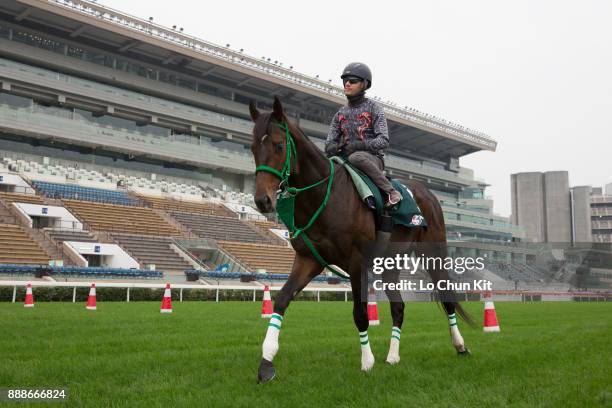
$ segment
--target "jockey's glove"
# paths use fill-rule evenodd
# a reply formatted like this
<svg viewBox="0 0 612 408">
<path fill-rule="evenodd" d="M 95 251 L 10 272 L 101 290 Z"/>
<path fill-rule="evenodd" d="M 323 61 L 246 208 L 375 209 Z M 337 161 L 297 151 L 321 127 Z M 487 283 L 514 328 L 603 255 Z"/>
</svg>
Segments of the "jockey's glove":
<svg viewBox="0 0 612 408">
<path fill-rule="evenodd" d="M 338 143 L 334 142 L 329 142 L 325 147 L 325 152 L 328 158 L 338 154 L 338 152 L 340 147 Z"/>
<path fill-rule="evenodd" d="M 348 156 L 357 151 L 361 151 L 366 150 L 366 146 L 364 141 L 360 140 L 356 140 L 348 143 L 344 148 L 344 153 Z"/>
</svg>

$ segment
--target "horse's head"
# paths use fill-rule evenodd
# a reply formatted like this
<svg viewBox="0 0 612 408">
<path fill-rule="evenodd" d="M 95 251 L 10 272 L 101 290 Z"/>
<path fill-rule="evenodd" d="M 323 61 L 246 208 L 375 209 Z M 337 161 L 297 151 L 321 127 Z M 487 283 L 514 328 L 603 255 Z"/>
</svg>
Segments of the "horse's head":
<svg viewBox="0 0 612 408">
<path fill-rule="evenodd" d="M 252 100 L 249 106 L 251 118 L 255 124 L 253 131 L 253 139 L 251 148 L 257 170 L 256 175 L 255 204 L 260 211 L 265 213 L 274 211 L 276 204 L 276 193 L 279 188 L 281 181 L 280 173 L 286 170 L 286 165 L 288 156 L 286 131 L 278 126 L 282 124 L 288 124 L 282 105 L 279 99 L 275 96 L 272 113 L 261 114 Z"/>
</svg>

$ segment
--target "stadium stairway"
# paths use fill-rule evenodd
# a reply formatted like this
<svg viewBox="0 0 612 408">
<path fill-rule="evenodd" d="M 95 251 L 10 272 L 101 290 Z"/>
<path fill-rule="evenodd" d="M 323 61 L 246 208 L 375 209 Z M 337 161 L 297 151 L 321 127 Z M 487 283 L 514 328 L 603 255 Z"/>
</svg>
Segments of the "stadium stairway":
<svg viewBox="0 0 612 408">
<path fill-rule="evenodd" d="M 295 255 L 295 253 L 292 248 L 285 246 L 267 245 L 230 241 L 219 241 L 218 245 L 235 257 L 252 271 L 265 270 L 270 273 L 286 274 L 290 273 Z"/>
<path fill-rule="evenodd" d="M 112 236 L 118 244 L 130 254 L 136 258 L 142 266 L 154 264 L 156 269 L 171 274 L 183 274 L 186 269 L 192 268 L 192 265 L 180 256 L 176 251 L 171 248 L 172 242 L 172 238 L 113 233 Z"/>
</svg>

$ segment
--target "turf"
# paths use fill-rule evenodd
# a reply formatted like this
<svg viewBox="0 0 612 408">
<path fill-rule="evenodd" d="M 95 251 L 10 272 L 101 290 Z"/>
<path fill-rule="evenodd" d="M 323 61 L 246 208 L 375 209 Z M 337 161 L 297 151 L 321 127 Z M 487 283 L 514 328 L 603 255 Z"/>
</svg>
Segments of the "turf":
<svg viewBox="0 0 612 408">
<path fill-rule="evenodd" d="M 259 317 L 259 304 L 250 302 L 175 302 L 173 315 L 159 315 L 159 303 L 143 302 L 119 303 L 99 303 L 96 312 L 86 311 L 83 303 L 38 303 L 34 309 L 24 309 L 21 304 L 0 303 L 0 388 L 69 388 L 67 406 L 90 407 L 188 407 L 229 406 L 236 407 L 317 406 L 368 407 L 391 406 L 405 407 L 570 406 L 583 407 L 612 405 L 612 303 L 495 303 L 503 332 L 483 334 L 481 329 L 469 329 L 460 322 L 463 335 L 473 354 L 470 358 L 457 357 L 450 343 L 447 321 L 434 303 L 412 303 L 407 305 L 401 348 L 401 362 L 395 366 L 384 365 L 391 328 L 387 304 L 380 304 L 382 325 L 370 328 L 369 335 L 377 363 L 369 374 L 360 373 L 360 350 L 357 332 L 352 322 L 351 304 L 342 302 L 294 302 L 287 312 L 280 339 L 280 350 L 275 360 L 278 376 L 269 384 L 257 385 L 255 379 L 267 322 Z M 482 318 L 482 303 L 468 303 L 467 307 L 477 318 Z M 13 407 L 27 404 L 3 403 Z"/>
</svg>

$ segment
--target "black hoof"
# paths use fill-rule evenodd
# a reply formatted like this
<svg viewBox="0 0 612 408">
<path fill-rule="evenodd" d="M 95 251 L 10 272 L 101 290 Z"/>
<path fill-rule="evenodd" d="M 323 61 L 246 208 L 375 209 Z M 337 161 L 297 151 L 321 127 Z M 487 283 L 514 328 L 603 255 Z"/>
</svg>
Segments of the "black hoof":
<svg viewBox="0 0 612 408">
<path fill-rule="evenodd" d="M 466 347 L 465 347 L 464 351 L 459 351 L 456 353 L 460 356 L 462 356 L 466 357 L 471 355 L 471 354 L 470 350 Z"/>
<path fill-rule="evenodd" d="M 275 376 L 275 369 L 272 362 L 262 358 L 259 368 L 258 373 L 258 383 L 266 383 L 272 380 Z"/>
</svg>

